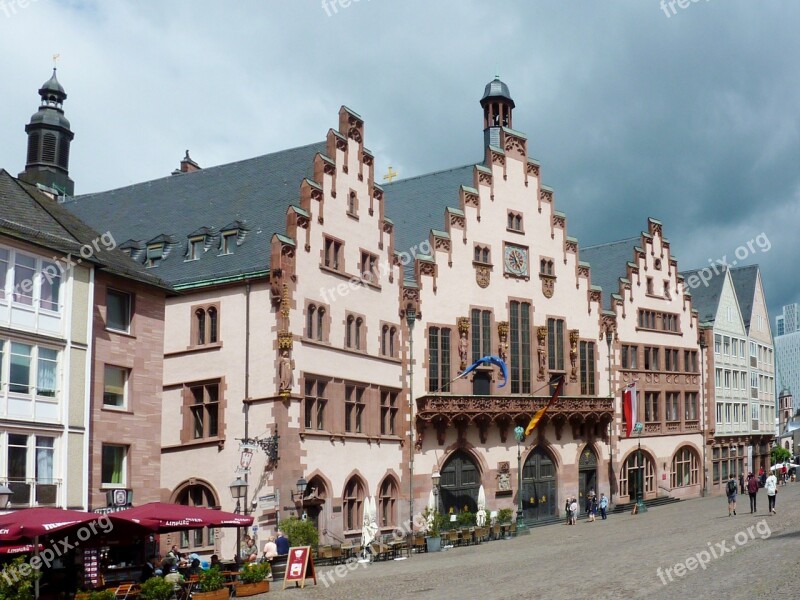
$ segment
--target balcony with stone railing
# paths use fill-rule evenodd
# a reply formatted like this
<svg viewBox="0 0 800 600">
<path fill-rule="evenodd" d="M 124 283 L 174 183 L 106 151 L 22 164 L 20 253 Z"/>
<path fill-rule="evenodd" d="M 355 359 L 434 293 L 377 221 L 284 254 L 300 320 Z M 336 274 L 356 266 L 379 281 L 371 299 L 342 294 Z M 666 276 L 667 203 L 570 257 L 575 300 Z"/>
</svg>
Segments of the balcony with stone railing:
<svg viewBox="0 0 800 600">
<path fill-rule="evenodd" d="M 424 396 L 416 399 L 417 446 L 421 446 L 425 430 L 430 425 L 436 430 L 438 443 L 443 446 L 446 428 L 457 427 L 460 438 L 464 437 L 467 427 L 472 423 L 478 428 L 482 444 L 486 442 L 490 426 L 495 425 L 499 430 L 501 441 L 505 443 L 510 429 L 517 425 L 525 426 L 536 412 L 546 406 L 551 397 L 517 396 L 494 396 L 442 394 Z M 595 437 L 607 439 L 607 425 L 612 422 L 614 415 L 614 399 L 606 397 L 566 396 L 559 398 L 543 417 L 541 425 L 554 424 L 557 439 L 561 439 L 564 425 L 571 425 L 574 438 L 586 437 L 590 430 Z"/>
</svg>

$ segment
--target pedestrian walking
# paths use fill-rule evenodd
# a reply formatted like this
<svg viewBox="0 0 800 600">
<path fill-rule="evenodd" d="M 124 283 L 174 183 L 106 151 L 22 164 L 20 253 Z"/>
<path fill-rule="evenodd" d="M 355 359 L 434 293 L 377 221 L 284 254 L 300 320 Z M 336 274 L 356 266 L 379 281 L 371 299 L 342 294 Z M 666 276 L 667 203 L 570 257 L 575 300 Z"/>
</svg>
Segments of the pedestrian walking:
<svg viewBox="0 0 800 600">
<path fill-rule="evenodd" d="M 608 505 L 608 499 L 603 492 L 601 496 L 599 503 L 599 507 L 601 515 L 601 520 L 606 520 L 607 516 L 606 512 Z"/>
<path fill-rule="evenodd" d="M 745 490 L 745 485 L 744 474 L 743 472 L 739 474 L 739 488 L 740 486 L 739 492 L 740 494 L 744 494 Z"/>
<path fill-rule="evenodd" d="M 736 510 L 737 484 L 735 479 L 735 475 L 731 474 L 731 476 L 726 486 L 726 493 L 728 502 L 728 506 L 729 516 L 736 515 Z"/>
<path fill-rule="evenodd" d="M 588 516 L 589 514 L 588 522 L 595 522 L 596 518 L 597 510 L 597 500 L 596 495 L 592 494 L 589 500 L 589 507 Z"/>
<path fill-rule="evenodd" d="M 570 512 L 571 498 L 569 497 L 566 498 L 565 507 L 565 514 L 566 520 L 565 524 L 570 526 L 571 522 L 571 510 Z"/>
<path fill-rule="evenodd" d="M 579 508 L 578 501 L 577 503 L 577 498 L 573 498 L 570 506 L 571 524 L 574 525 L 577 523 L 577 516 Z"/>
<path fill-rule="evenodd" d="M 751 514 L 755 513 L 757 509 L 757 493 L 759 489 L 759 483 L 757 479 L 751 471 L 748 477 L 747 486 L 750 502 L 750 510 Z"/>
<path fill-rule="evenodd" d="M 770 514 L 776 514 L 775 506 L 776 502 L 777 488 L 777 479 L 774 474 L 770 474 L 766 479 L 765 486 L 764 486 L 767 492 L 768 498 L 768 505 Z"/>
</svg>

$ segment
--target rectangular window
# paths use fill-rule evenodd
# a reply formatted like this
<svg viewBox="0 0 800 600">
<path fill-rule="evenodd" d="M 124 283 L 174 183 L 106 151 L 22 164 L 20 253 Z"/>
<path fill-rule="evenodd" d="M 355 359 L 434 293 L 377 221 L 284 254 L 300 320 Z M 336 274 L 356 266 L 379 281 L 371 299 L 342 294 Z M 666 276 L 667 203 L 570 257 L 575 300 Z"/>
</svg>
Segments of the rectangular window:
<svg viewBox="0 0 800 600">
<path fill-rule="evenodd" d="M 657 329 L 656 320 L 656 312 L 651 310 L 640 309 L 638 317 L 638 324 L 640 328 L 653 329 Z"/>
<path fill-rule="evenodd" d="M 644 369 L 652 371 L 659 371 L 660 369 L 659 348 L 653 347 L 644 347 Z"/>
<path fill-rule="evenodd" d="M 213 438 L 219 436 L 219 382 L 194 385 L 188 388 L 188 408 L 191 418 L 191 439 Z"/>
<path fill-rule="evenodd" d="M 628 345 L 623 345 L 621 359 L 623 369 L 631 369 L 633 370 L 638 369 L 638 346 Z"/>
<path fill-rule="evenodd" d="M 61 279 L 58 267 L 53 263 L 42 260 L 42 267 L 40 285 L 40 308 L 56 312 L 59 310 L 59 299 L 60 295 Z"/>
<path fill-rule="evenodd" d="M 122 446 L 102 444 L 101 485 L 125 485 L 126 481 L 126 469 L 127 447 Z"/>
<path fill-rule="evenodd" d="M 726 355 L 730 355 L 730 341 L 731 341 L 729 336 L 724 336 L 723 339 L 723 354 Z"/>
<path fill-rule="evenodd" d="M 396 435 L 396 420 L 398 409 L 398 393 L 393 391 L 381 391 L 381 435 Z"/>
<path fill-rule="evenodd" d="M 202 256 L 204 249 L 205 242 L 205 238 L 201 237 L 196 238 L 189 239 L 189 245 L 187 259 L 185 260 L 198 260 Z"/>
<path fill-rule="evenodd" d="M 731 371 L 729 370 L 725 370 L 724 373 L 724 386 L 726 389 L 730 389 L 731 385 Z"/>
<path fill-rule="evenodd" d="M 531 334 L 530 313 L 531 305 L 524 302 L 510 301 L 510 319 L 509 323 L 511 363 L 510 367 L 511 393 L 530 393 L 531 389 Z"/>
<path fill-rule="evenodd" d="M 593 395 L 596 393 L 595 384 L 595 346 L 594 342 L 580 342 L 580 361 L 581 383 L 581 395 Z"/>
<path fill-rule="evenodd" d="M 351 386 L 346 386 L 345 391 L 345 431 L 351 433 L 363 433 L 364 397 L 365 388 L 361 387 Z"/>
<path fill-rule="evenodd" d="M 7 462 L 7 470 L 8 484 L 12 492 L 11 502 L 15 504 L 30 504 L 30 488 L 27 482 L 28 476 L 28 436 L 19 434 L 14 434 L 8 433 Z"/>
<path fill-rule="evenodd" d="M 740 358 L 745 358 L 746 348 L 746 343 L 744 340 L 740 340 L 739 354 Z"/>
<path fill-rule="evenodd" d="M 33 347 L 29 345 L 16 342 L 10 343 L 10 352 L 9 391 L 13 393 L 26 394 L 31 394 L 31 375 L 32 353 Z"/>
<path fill-rule="evenodd" d="M 325 414 L 327 401 L 326 394 L 327 382 L 313 379 L 306 379 L 305 384 L 305 404 L 304 409 L 305 415 L 304 424 L 306 430 L 325 430 Z"/>
<path fill-rule="evenodd" d="M 715 387 L 717 388 L 721 388 L 722 386 L 722 369 L 717 368 L 716 370 L 715 368 Z"/>
<path fill-rule="evenodd" d="M 50 504 L 55 503 L 54 468 L 54 448 L 55 438 L 47 436 L 37 436 L 34 437 L 36 441 L 35 470 L 35 475 L 37 486 L 37 503 L 44 504 Z M 53 486 L 52 489 L 42 489 L 41 486 Z"/>
<path fill-rule="evenodd" d="M 0 248 L 0 299 L 4 299 L 6 295 L 5 289 L 9 270 L 9 258 L 10 254 L 8 249 Z"/>
<path fill-rule="evenodd" d="M 659 399 L 660 393 L 656 392 L 645 392 L 645 421 L 649 423 L 660 421 L 659 404 Z"/>
<path fill-rule="evenodd" d="M 695 392 L 686 392 L 684 396 L 685 406 L 685 421 L 693 421 L 698 419 L 698 394 Z"/>
<path fill-rule="evenodd" d="M 157 243 L 147 246 L 146 251 L 146 267 L 148 268 L 157 267 L 164 255 L 164 243 Z"/>
<path fill-rule="evenodd" d="M 665 349 L 665 371 L 675 372 L 679 371 L 679 351 L 676 349 Z"/>
<path fill-rule="evenodd" d="M 564 371 L 564 321 L 560 319 L 548 319 L 548 368 L 552 371 Z"/>
<path fill-rule="evenodd" d="M 128 369 L 107 365 L 104 367 L 104 389 L 103 402 L 104 406 L 122 408 L 127 407 L 127 393 Z"/>
<path fill-rule="evenodd" d="M 667 313 L 661 313 L 662 326 L 662 330 L 670 332 L 679 332 L 678 321 L 678 316 L 673 314 Z"/>
<path fill-rule="evenodd" d="M 471 314 L 472 355 L 472 363 L 483 357 L 491 354 L 491 311 L 486 310 L 472 309 Z"/>
<path fill-rule="evenodd" d="M 715 354 L 719 354 L 721 353 L 722 341 L 722 336 L 719 334 L 715 334 L 714 337 L 714 342 Z"/>
<path fill-rule="evenodd" d="M 716 423 L 718 424 L 722 424 L 722 408 L 723 408 L 721 403 L 717 403 L 716 406 Z"/>
<path fill-rule="evenodd" d="M 21 254 L 17 252 L 15 255 L 14 268 L 14 300 L 20 304 L 29 305 L 33 305 L 34 280 L 36 269 L 36 258 Z"/>
<path fill-rule="evenodd" d="M 238 237 L 236 232 L 226 232 L 222 234 L 221 243 L 221 254 L 224 255 L 232 254 L 236 245 Z"/>
<path fill-rule="evenodd" d="M 108 288 L 106 300 L 107 310 L 106 328 L 127 333 L 130 331 L 131 317 L 131 295 L 127 293 L 114 290 Z"/>
<path fill-rule="evenodd" d="M 325 238 L 324 247 L 324 265 L 329 268 L 339 271 L 343 271 L 342 250 L 342 243 L 330 238 Z"/>
<path fill-rule="evenodd" d="M 697 351 L 684 350 L 684 371 L 690 373 L 694 373 L 698 372 L 697 365 Z"/>
<path fill-rule="evenodd" d="M 451 328 L 430 327 L 428 333 L 428 352 L 429 356 L 428 377 L 428 388 L 430 392 L 445 391 L 449 391 L 450 387 L 449 384 L 451 368 L 450 363 Z"/>
<path fill-rule="evenodd" d="M 680 392 L 666 392 L 666 419 L 673 422 L 680 421 Z"/>
<path fill-rule="evenodd" d="M 361 251 L 361 278 L 365 281 L 377 284 L 379 279 L 378 257 L 370 253 Z"/>
<path fill-rule="evenodd" d="M 37 350 L 37 375 L 36 392 L 38 396 L 49 397 L 55 397 L 57 389 L 57 364 L 58 354 L 56 350 L 40 347 Z"/>
</svg>

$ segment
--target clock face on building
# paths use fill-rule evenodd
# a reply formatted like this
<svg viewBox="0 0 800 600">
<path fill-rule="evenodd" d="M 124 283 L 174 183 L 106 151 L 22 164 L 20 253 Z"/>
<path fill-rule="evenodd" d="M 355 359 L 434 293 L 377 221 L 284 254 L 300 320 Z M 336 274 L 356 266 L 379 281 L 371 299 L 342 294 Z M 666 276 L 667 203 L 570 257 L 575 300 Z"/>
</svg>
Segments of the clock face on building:
<svg viewBox="0 0 800 600">
<path fill-rule="evenodd" d="M 517 276 L 523 277 L 528 276 L 529 267 L 528 254 L 528 249 L 523 247 L 507 244 L 504 250 L 504 265 L 506 273 Z"/>
</svg>

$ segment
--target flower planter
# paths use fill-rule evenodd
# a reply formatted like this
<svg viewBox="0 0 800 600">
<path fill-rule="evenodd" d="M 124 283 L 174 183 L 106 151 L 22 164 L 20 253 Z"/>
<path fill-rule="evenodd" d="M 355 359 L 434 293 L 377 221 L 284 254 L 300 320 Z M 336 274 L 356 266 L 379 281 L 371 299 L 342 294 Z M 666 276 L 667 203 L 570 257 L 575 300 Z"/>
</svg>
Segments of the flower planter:
<svg viewBox="0 0 800 600">
<path fill-rule="evenodd" d="M 262 581 L 255 583 L 240 583 L 235 586 L 236 597 L 240 597 L 253 596 L 259 594 L 264 593 L 269 591 L 269 581 Z"/>
<path fill-rule="evenodd" d="M 425 537 L 426 544 L 426 548 L 428 552 L 439 552 L 441 549 L 441 536 L 434 537 L 430 536 Z"/>
<path fill-rule="evenodd" d="M 229 592 L 227 588 L 222 588 L 224 589 L 219 590 L 203 592 L 194 592 L 192 596 L 193 600 L 228 600 L 229 596 Z"/>
</svg>

